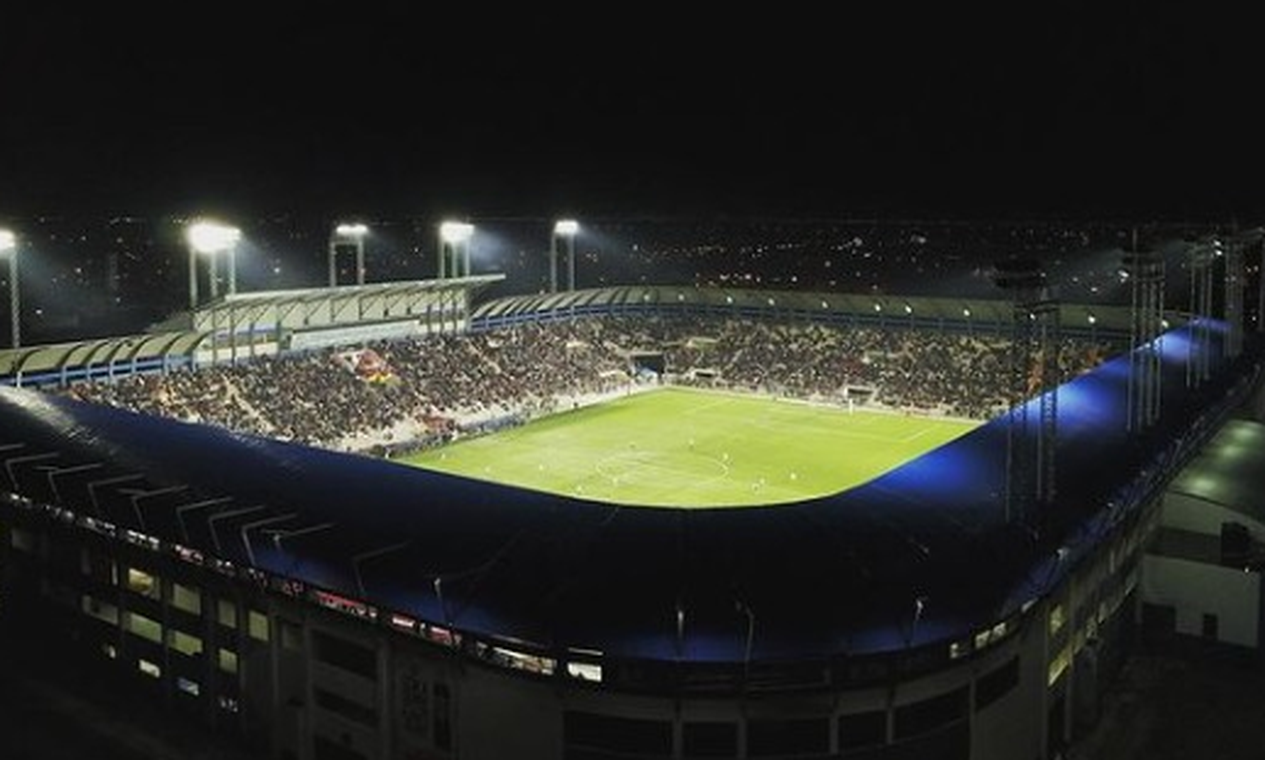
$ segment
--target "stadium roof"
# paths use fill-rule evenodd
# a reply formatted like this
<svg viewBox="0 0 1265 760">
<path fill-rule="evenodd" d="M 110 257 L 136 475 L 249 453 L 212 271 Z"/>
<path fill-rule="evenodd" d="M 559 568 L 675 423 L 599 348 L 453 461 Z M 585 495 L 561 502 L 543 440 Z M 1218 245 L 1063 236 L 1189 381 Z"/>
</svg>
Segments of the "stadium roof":
<svg viewBox="0 0 1265 760">
<path fill-rule="evenodd" d="M 367 285 L 251 292 L 226 295 L 194 311 L 177 314 L 144 334 L 90 339 L 12 349 L 0 349 L 0 379 L 81 369 L 77 376 L 95 376 L 92 367 L 105 367 L 107 377 L 145 362 L 189 359 L 217 332 L 230 331 L 235 341 L 239 330 L 247 327 L 277 331 L 297 331 L 416 319 L 436 304 L 436 296 L 460 292 L 471 293 L 505 278 L 501 273 L 450 279 L 375 283 Z"/>
<path fill-rule="evenodd" d="M 1258 521 L 1265 522 L 1265 443 L 1265 425 L 1254 421 L 1235 419 L 1227 423 L 1206 446 L 1178 475 L 1170 485 L 1169 490 L 1223 506 Z"/>
<path fill-rule="evenodd" d="M 363 322 L 369 319 L 387 320 L 409 318 L 425 307 L 431 297 L 441 293 L 474 291 L 505 279 L 500 273 L 456 278 L 375 283 L 360 285 L 251 292 L 232 294 L 193 312 L 191 319 L 194 329 L 203 330 L 212 329 L 231 313 L 237 322 L 268 321 L 286 329 L 304 329 L 313 325 L 313 318 L 326 325 Z"/>
<path fill-rule="evenodd" d="M 72 507 L 118 525 L 468 633 L 531 644 L 545 651 L 596 650 L 617 658 L 728 663 L 899 653 L 921 645 L 960 639 L 1011 615 L 1046 592 L 1128 514 L 1140 483 L 1154 487 L 1185 437 L 1237 380 L 1221 369 L 1197 389 L 1184 384 L 1189 335 L 1175 330 L 1162 339 L 1163 416 L 1159 427 L 1139 437 L 1124 432 L 1129 356 L 1121 356 L 1059 389 L 1059 497 L 1053 507 L 1007 523 L 1002 505 L 1008 418 L 1000 418 L 862 486 L 832 496 L 765 508 L 692 510 L 626 507 L 530 491 L 161 419 L 20 390 L 0 388 L 0 459 L 18 491 L 34 498 L 50 491 Z"/>
<path fill-rule="evenodd" d="M 108 366 L 125 365 L 134 361 L 157 359 L 167 356 L 185 356 L 195 351 L 209 333 L 205 331 L 169 331 L 136 335 L 83 340 L 63 343 L 31 346 L 17 349 L 0 350 L 0 378 L 39 372 L 54 372 L 65 368 L 99 365 Z"/>
<path fill-rule="evenodd" d="M 472 315 L 472 321 L 485 321 L 555 312 L 636 309 L 663 307 L 707 308 L 718 313 L 730 309 L 748 313 L 754 312 L 773 317 L 785 314 L 853 314 L 871 318 L 881 317 L 894 322 L 912 317 L 920 321 L 1007 323 L 1013 320 L 1013 303 L 1003 298 L 992 300 L 920 297 L 880 294 L 856 294 L 726 288 L 704 288 L 647 285 L 590 289 L 564 292 L 504 297 L 481 304 Z M 1060 304 L 1060 318 L 1064 325 L 1075 326 L 1094 324 L 1098 330 L 1128 332 L 1131 324 L 1130 308 L 1125 306 L 1074 304 Z M 1184 321 L 1173 317 L 1174 324 Z"/>
</svg>

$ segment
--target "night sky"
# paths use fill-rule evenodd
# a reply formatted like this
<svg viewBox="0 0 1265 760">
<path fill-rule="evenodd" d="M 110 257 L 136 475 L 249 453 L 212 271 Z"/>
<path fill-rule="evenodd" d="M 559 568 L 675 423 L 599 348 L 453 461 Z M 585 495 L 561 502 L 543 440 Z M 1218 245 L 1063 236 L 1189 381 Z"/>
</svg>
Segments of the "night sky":
<svg viewBox="0 0 1265 760">
<path fill-rule="evenodd" d="M 602 4 L 565 16 L 534 7 L 505 13 L 486 7 L 461 16 L 411 2 L 406 10 L 375 9 L 372 2 L 319 13 L 294 2 L 289 16 L 261 1 L 252 8 L 166 4 L 163 11 L 119 17 L 110 11 L 6 10 L 0 38 L 0 219 L 26 214 L 215 212 L 241 214 L 284 212 L 506 215 L 609 214 L 852 216 L 867 214 L 1034 215 L 1255 218 L 1265 199 L 1259 111 L 1261 58 L 1249 19 L 1157 12 L 1141 1 L 1105 11 L 1092 4 L 1046 4 L 1017 16 L 984 11 L 900 9 L 858 12 L 848 2 L 805 14 L 776 4 L 722 5 L 700 17 L 687 5 Z"/>
</svg>

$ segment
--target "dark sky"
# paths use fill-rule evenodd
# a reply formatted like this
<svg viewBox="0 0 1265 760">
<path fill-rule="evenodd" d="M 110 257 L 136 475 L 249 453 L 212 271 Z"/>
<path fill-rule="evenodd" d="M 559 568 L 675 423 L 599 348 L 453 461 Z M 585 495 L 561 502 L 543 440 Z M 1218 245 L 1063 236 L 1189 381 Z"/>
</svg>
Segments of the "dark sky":
<svg viewBox="0 0 1265 760">
<path fill-rule="evenodd" d="M 1044 4 L 1018 15 L 909 8 L 860 12 L 832 3 L 813 15 L 767 2 L 697 17 L 688 5 L 601 4 L 564 16 L 535 8 L 506 12 L 484 7 L 459 16 L 409 2 L 409 10 L 384 10 L 369 3 L 319 13 L 294 2 L 289 16 L 262 0 L 252 8 L 168 3 L 166 12 L 119 17 L 103 11 L 7 10 L 0 38 L 0 214 L 319 211 L 323 213 L 616 214 L 855 215 L 859 214 L 1253 216 L 1264 201 L 1258 76 L 1263 69 L 1249 19 L 1191 17 L 1191 9 L 1164 15 L 1139 2 L 1104 11 L 1091 4 Z"/>
</svg>

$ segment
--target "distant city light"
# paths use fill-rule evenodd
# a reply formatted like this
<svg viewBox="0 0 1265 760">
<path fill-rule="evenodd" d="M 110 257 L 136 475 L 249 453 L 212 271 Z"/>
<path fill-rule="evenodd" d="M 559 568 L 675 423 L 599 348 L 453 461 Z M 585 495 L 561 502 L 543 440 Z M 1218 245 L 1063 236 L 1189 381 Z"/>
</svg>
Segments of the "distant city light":
<svg viewBox="0 0 1265 760">
<path fill-rule="evenodd" d="M 1097 320 L 1095 315 L 1091 313 L 1087 315 L 1087 320 L 1090 325 L 1095 325 Z"/>
<path fill-rule="evenodd" d="M 579 225 L 577 221 L 568 219 L 569 220 L 560 220 L 555 223 L 554 230 L 554 235 L 567 236 L 573 236 L 577 234 L 579 230 Z"/>
<path fill-rule="evenodd" d="M 444 243 L 455 244 L 467 241 L 473 235 L 474 229 L 473 225 L 467 223 L 451 221 L 445 221 L 440 226 L 440 236 Z"/>
<path fill-rule="evenodd" d="M 237 228 L 208 221 L 201 221 L 191 225 L 188 230 L 188 240 L 193 249 L 199 253 L 209 254 L 230 249 L 240 240 L 240 232 Z"/>
</svg>

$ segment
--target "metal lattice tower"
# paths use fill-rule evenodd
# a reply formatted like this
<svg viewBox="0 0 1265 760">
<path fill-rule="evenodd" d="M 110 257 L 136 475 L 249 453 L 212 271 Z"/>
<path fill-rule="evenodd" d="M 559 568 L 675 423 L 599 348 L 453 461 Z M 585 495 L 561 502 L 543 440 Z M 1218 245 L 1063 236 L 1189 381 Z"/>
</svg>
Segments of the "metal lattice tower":
<svg viewBox="0 0 1265 760">
<path fill-rule="evenodd" d="M 1257 266 L 1257 307 L 1255 317 L 1255 332 L 1260 333 L 1265 333 L 1265 229 L 1258 227 L 1245 233 L 1248 246 L 1255 248 L 1258 257 Z"/>
<path fill-rule="evenodd" d="M 1164 260 L 1155 252 L 1134 252 L 1123 255 L 1122 266 L 1131 281 L 1131 344 L 1127 401 L 1128 412 L 1125 428 L 1131 432 L 1143 430 L 1154 424 L 1159 418 L 1161 401 L 1160 344 L 1163 326 Z"/>
<path fill-rule="evenodd" d="M 1227 334 L 1225 344 L 1225 356 L 1232 359 L 1242 352 L 1244 311 L 1243 304 L 1243 295 L 1245 278 L 1242 251 L 1244 242 L 1236 238 L 1230 238 L 1220 249 L 1225 260 L 1224 287 L 1224 317 L 1227 324 Z"/>
<path fill-rule="evenodd" d="M 1213 271 L 1217 252 L 1210 243 L 1200 242 L 1190 246 L 1189 261 L 1191 270 L 1190 289 L 1191 332 L 1186 359 L 1186 387 L 1197 387 L 1210 377 L 1211 331 L 1210 320 L 1212 315 Z"/>
<path fill-rule="evenodd" d="M 1060 327 L 1058 303 L 1047 286 L 1044 272 L 1037 261 L 1013 258 L 996 264 L 995 283 L 1009 293 L 1012 301 L 1012 332 L 1009 359 L 1009 420 L 1007 440 L 1006 519 L 1027 522 L 1033 515 L 1033 507 L 1050 502 L 1054 499 L 1057 432 L 1057 390 L 1061 380 L 1059 367 Z"/>
</svg>

